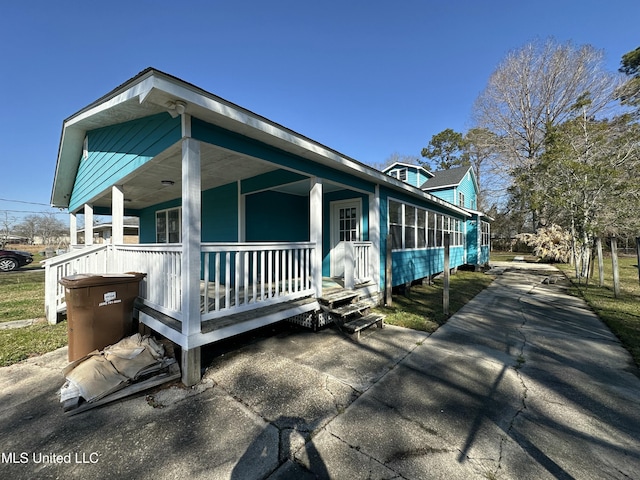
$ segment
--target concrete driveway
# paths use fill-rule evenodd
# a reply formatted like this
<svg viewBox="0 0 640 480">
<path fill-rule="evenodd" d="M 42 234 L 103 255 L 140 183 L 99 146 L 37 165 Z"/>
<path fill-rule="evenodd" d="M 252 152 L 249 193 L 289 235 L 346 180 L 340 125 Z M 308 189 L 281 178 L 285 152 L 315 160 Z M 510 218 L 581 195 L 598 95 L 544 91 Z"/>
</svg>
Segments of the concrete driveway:
<svg viewBox="0 0 640 480">
<path fill-rule="evenodd" d="M 63 382 L 60 371 L 66 364 L 66 348 L 0 370 L 0 470 L 5 478 L 131 478 L 298 479 L 477 478 L 482 479 L 561 478 L 565 479 L 640 478 L 640 377 L 628 353 L 583 302 L 565 294 L 562 282 L 554 283 L 557 272 L 549 267 L 507 263 L 494 268 L 497 280 L 432 335 L 394 327 L 368 330 L 359 345 L 332 328 L 315 333 L 285 325 L 218 345 L 205 351 L 207 370 L 201 383 L 189 390 L 175 385 L 69 417 L 64 416 L 55 394 Z"/>
</svg>

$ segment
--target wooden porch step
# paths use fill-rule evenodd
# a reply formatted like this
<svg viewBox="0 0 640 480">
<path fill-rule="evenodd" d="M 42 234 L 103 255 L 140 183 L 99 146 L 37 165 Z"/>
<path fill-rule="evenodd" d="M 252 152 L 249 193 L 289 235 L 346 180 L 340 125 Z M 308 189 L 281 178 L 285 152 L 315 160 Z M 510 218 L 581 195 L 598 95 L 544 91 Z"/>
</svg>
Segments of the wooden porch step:
<svg viewBox="0 0 640 480">
<path fill-rule="evenodd" d="M 334 308 L 334 304 L 342 303 L 351 302 L 359 297 L 359 293 L 353 290 L 342 289 L 335 292 L 324 295 L 319 298 L 319 301 L 327 306 L 331 309 Z"/>
<path fill-rule="evenodd" d="M 369 314 L 369 315 L 362 317 L 356 319 L 346 323 L 341 327 L 349 333 L 355 334 L 357 340 L 359 341 L 361 331 L 372 326 L 372 325 L 377 324 L 378 328 L 383 328 L 384 324 L 384 315 L 378 314 Z"/>
<path fill-rule="evenodd" d="M 366 301 L 358 301 L 358 302 L 346 304 L 328 311 L 333 314 L 337 315 L 341 317 L 347 317 L 356 313 L 359 313 L 369 308 L 375 306 L 372 302 Z"/>
</svg>

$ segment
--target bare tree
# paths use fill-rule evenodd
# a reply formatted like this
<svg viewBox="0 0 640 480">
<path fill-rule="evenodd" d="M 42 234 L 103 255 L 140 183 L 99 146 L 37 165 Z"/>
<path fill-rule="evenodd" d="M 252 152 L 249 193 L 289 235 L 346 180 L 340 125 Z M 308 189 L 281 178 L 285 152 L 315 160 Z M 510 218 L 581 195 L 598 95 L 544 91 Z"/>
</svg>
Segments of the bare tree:
<svg viewBox="0 0 640 480">
<path fill-rule="evenodd" d="M 13 226 L 17 218 L 9 215 L 10 212 L 4 211 L 0 213 L 0 247 L 4 248 L 4 247 L 7 242 Z"/>
<path fill-rule="evenodd" d="M 590 99 L 588 117 L 595 117 L 603 113 L 614 97 L 613 93 L 621 83 L 621 77 L 606 70 L 604 66 L 603 53 L 589 45 L 576 47 L 571 42 L 561 44 L 552 39 L 544 41 L 534 41 L 510 53 L 491 76 L 487 86 L 475 102 L 474 115 L 477 126 L 493 132 L 496 142 L 495 151 L 499 152 L 498 158 L 504 171 L 512 178 L 535 166 L 544 150 L 546 140 L 550 129 L 570 119 L 576 102 L 587 95 Z M 529 205 L 532 210 L 534 224 L 538 213 Z M 525 187 L 521 192 L 530 193 Z"/>
<path fill-rule="evenodd" d="M 487 86 L 475 103 L 474 114 L 477 124 L 496 134 L 504 150 L 503 158 L 513 167 L 530 165 L 543 150 L 546 133 L 549 128 L 568 120 L 578 99 L 588 94 L 591 100 L 588 116 L 596 116 L 613 100 L 613 93 L 620 84 L 620 78 L 604 69 L 603 53 L 589 45 L 574 47 L 571 43 L 559 44 L 551 39 L 542 43 L 538 41 L 529 43 L 520 49 L 509 53 L 490 78 Z"/>
<path fill-rule="evenodd" d="M 368 164 L 372 167 L 376 169 L 381 171 L 394 163 L 398 162 L 413 165 L 419 165 L 421 164 L 420 160 L 418 156 L 401 154 L 397 152 L 394 152 L 382 162 L 375 162 Z"/>
<path fill-rule="evenodd" d="M 38 232 L 42 239 L 44 244 L 50 244 L 60 240 L 60 238 L 64 236 L 67 230 L 65 224 L 51 213 L 42 213 L 38 227 Z"/>
<path fill-rule="evenodd" d="M 14 231 L 18 234 L 28 239 L 30 244 L 34 244 L 34 238 L 38 235 L 39 231 L 39 224 L 41 219 L 40 215 L 33 215 L 28 215 L 24 217 L 22 221 L 15 226 Z"/>
</svg>

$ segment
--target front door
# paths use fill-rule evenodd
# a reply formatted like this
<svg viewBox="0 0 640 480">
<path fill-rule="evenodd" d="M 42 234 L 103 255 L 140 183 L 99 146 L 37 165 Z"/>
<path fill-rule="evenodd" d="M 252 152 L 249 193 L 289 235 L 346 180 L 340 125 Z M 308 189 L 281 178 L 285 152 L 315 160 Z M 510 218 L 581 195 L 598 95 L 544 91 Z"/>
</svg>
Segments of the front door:
<svg viewBox="0 0 640 480">
<path fill-rule="evenodd" d="M 349 200 L 331 202 L 331 277 L 338 278 L 343 277 L 344 273 L 344 246 L 339 242 L 350 241 L 360 241 L 362 228 L 361 203 L 361 199 L 353 199 Z"/>
</svg>

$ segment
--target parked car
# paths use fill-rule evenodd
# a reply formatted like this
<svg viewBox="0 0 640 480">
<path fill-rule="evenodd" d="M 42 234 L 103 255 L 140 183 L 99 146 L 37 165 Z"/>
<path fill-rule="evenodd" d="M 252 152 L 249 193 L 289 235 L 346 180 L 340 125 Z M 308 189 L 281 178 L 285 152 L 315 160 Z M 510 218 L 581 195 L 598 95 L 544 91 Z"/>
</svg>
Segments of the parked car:
<svg viewBox="0 0 640 480">
<path fill-rule="evenodd" d="M 33 257 L 31 253 L 23 251 L 13 250 L 8 250 L 0 249 L 0 272 L 5 272 L 15 270 L 21 267 L 29 264 L 33 261 Z"/>
</svg>

